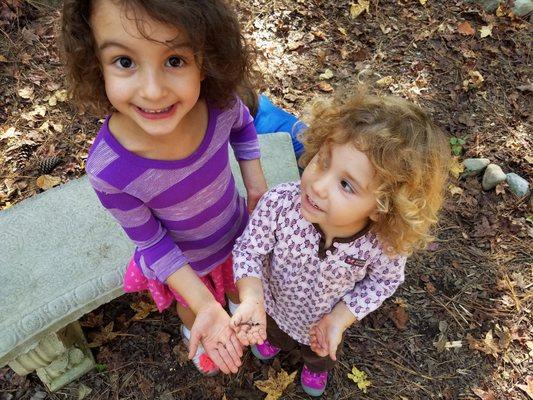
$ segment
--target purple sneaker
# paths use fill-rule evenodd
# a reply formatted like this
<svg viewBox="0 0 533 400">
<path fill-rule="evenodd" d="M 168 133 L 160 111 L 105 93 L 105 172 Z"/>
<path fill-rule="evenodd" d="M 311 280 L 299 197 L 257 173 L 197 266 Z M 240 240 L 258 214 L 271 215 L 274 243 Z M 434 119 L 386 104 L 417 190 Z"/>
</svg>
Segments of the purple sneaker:
<svg viewBox="0 0 533 400">
<path fill-rule="evenodd" d="M 328 371 L 318 372 L 313 372 L 308 369 L 306 365 L 304 365 L 301 374 L 301 383 L 302 387 L 307 394 L 317 397 L 322 395 L 325 390 L 327 383 L 328 375 Z"/>
<path fill-rule="evenodd" d="M 268 340 L 264 340 L 263 344 L 253 345 L 251 346 L 251 350 L 255 357 L 261 360 L 268 360 L 274 357 L 279 353 L 281 349 L 277 347 L 272 345 Z"/>
</svg>

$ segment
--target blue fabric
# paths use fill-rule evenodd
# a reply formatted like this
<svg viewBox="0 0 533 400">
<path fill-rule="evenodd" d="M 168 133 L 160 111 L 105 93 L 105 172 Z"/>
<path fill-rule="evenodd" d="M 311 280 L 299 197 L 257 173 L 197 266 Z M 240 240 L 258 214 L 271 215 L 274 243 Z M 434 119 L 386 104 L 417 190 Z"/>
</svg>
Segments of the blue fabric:
<svg viewBox="0 0 533 400">
<path fill-rule="evenodd" d="M 307 127 L 303 122 L 299 121 L 297 117 L 274 105 L 265 95 L 261 94 L 259 97 L 259 105 L 257 114 L 254 117 L 254 123 L 257 133 L 261 134 L 277 132 L 288 132 L 291 136 L 293 148 L 297 158 L 303 153 L 303 144 L 298 140 L 297 136 L 299 132 Z"/>
</svg>

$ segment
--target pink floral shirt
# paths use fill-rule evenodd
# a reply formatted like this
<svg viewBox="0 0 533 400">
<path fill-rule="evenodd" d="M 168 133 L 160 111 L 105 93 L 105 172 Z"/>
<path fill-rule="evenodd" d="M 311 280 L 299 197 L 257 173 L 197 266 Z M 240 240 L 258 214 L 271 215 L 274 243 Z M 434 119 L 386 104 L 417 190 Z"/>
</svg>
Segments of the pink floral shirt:
<svg viewBox="0 0 533 400">
<path fill-rule="evenodd" d="M 335 238 L 330 248 L 324 249 L 325 242 L 319 226 L 307 222 L 302 216 L 300 210 L 300 182 L 292 182 L 279 185 L 266 193 L 259 202 L 242 236 L 237 240 L 233 252 L 235 281 L 248 277 L 259 277 L 263 283 L 266 311 L 276 322 L 281 329 L 302 344 L 309 344 L 309 329 L 342 300 L 359 320 L 379 307 L 383 301 L 392 295 L 404 279 L 405 257 L 389 258 L 383 251 L 377 237 L 366 229 L 349 238 Z"/>
</svg>

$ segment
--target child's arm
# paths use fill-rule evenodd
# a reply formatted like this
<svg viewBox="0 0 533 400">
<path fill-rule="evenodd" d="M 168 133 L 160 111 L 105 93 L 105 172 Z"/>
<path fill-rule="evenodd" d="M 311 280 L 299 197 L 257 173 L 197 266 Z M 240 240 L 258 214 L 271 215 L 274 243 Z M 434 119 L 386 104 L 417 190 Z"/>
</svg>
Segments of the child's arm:
<svg viewBox="0 0 533 400">
<path fill-rule="evenodd" d="M 371 312 L 377 309 L 384 301 L 393 294 L 404 279 L 404 269 L 406 258 L 402 256 L 392 260 L 384 254 L 380 254 L 369 264 L 365 278 L 354 285 L 354 289 L 343 297 L 330 313 L 326 315 L 310 329 L 311 347 L 314 352 L 321 356 L 329 355 L 334 361 L 338 345 L 342 339 L 343 332 L 354 322 L 360 320 Z"/>
<path fill-rule="evenodd" d="M 266 314 L 264 306 L 264 301 L 263 290 L 261 280 L 255 277 L 248 277 L 238 280 L 237 285 L 241 302 L 231 319 L 231 326 L 237 334 L 237 337 L 242 345 L 262 344 L 266 338 Z"/>
<path fill-rule="evenodd" d="M 116 219 L 129 237 L 136 245 L 141 257 L 140 267 L 144 275 L 151 279 L 156 279 L 167 284 L 183 297 L 197 315 L 191 334 L 191 351 L 193 356 L 198 340 L 206 341 L 206 350 L 208 354 L 224 373 L 237 372 L 242 354 L 242 350 L 238 344 L 235 335 L 229 327 L 229 317 L 203 284 L 189 264 L 187 259 L 166 230 L 150 210 L 141 200 L 114 187 L 94 175 L 88 173 L 91 184 L 102 204 Z M 208 321 L 202 326 L 201 321 Z M 227 350 L 219 345 L 226 345 Z M 218 352 L 217 347 L 222 348 Z"/>
<path fill-rule="evenodd" d="M 267 185 L 264 177 L 259 158 L 260 158 L 259 144 L 256 131 L 253 124 L 253 120 L 247 108 L 239 98 L 236 98 L 236 102 L 233 108 L 236 115 L 236 120 L 231 130 L 230 137 L 230 143 L 234 151 L 235 156 L 239 163 L 243 180 L 247 193 L 247 197 L 248 211 L 251 213 L 261 197 L 267 190 Z"/>
<path fill-rule="evenodd" d="M 276 243 L 277 216 L 281 215 L 283 209 L 286 190 L 281 185 L 267 192 L 260 200 L 250 218 L 249 223 L 240 238 L 236 241 L 233 252 L 233 263 L 235 279 L 242 302 L 231 320 L 232 327 L 237 333 L 243 345 L 262 343 L 266 336 L 266 317 L 263 294 L 263 269 L 268 256 L 273 249 Z"/>
<path fill-rule="evenodd" d="M 355 316 L 342 300 L 333 309 L 331 313 L 327 314 L 317 323 L 312 326 L 310 330 L 310 347 L 316 354 L 322 357 L 329 355 L 332 360 L 336 361 L 336 354 L 338 346 L 341 342 L 344 331 L 357 320 Z"/>
</svg>

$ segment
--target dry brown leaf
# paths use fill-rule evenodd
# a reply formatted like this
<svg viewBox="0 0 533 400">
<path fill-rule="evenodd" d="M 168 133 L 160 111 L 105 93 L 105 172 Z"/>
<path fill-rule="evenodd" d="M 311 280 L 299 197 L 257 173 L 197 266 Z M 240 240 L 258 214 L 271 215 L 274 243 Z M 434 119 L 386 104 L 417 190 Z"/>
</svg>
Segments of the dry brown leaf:
<svg viewBox="0 0 533 400">
<path fill-rule="evenodd" d="M 485 26 L 482 26 L 480 29 L 480 37 L 483 38 L 487 37 L 488 36 L 492 36 L 492 31 L 493 25 L 489 25 Z"/>
<path fill-rule="evenodd" d="M 321 91 L 328 92 L 332 92 L 334 89 L 332 85 L 326 82 L 320 82 L 318 85 L 318 86 Z"/>
<path fill-rule="evenodd" d="M 129 306 L 137 313 L 132 317 L 132 320 L 136 321 L 144 319 L 152 312 L 158 311 L 157 310 L 157 308 L 155 304 L 150 302 L 150 303 L 142 301 L 137 302 L 133 303 Z"/>
<path fill-rule="evenodd" d="M 473 388 L 472 390 L 474 394 L 475 394 L 482 400 L 497 400 L 495 396 L 492 391 L 485 391 L 479 388 Z"/>
<path fill-rule="evenodd" d="M 498 358 L 498 356 L 501 351 L 500 347 L 494 342 L 492 330 L 489 330 L 482 341 L 474 338 L 468 333 L 466 338 L 469 344 L 469 348 L 475 350 L 480 351 L 495 358 Z"/>
<path fill-rule="evenodd" d="M 529 375 L 527 376 L 526 377 L 526 384 L 524 385 L 517 385 L 517 387 L 524 391 L 529 397 L 529 398 L 533 400 L 533 376 Z"/>
<path fill-rule="evenodd" d="M 475 31 L 468 21 L 463 21 L 458 25 L 457 29 L 459 33 L 466 36 L 470 36 L 475 34 Z"/>
<path fill-rule="evenodd" d="M 352 3 L 350 5 L 350 16 L 353 20 L 354 19 L 358 17 L 364 12 L 365 12 L 369 13 L 370 1 L 368 0 L 358 0 L 358 4 Z"/>
<path fill-rule="evenodd" d="M 398 330 L 405 330 L 409 318 L 406 310 L 405 307 L 399 304 L 389 315 L 390 318 Z"/>
<path fill-rule="evenodd" d="M 284 390 L 294 381 L 297 371 L 295 371 L 289 375 L 285 370 L 281 369 L 277 374 L 274 369 L 270 368 L 268 372 L 268 380 L 260 380 L 255 382 L 255 386 L 260 390 L 268 394 L 264 400 L 275 400 L 279 399 L 282 395 Z"/>
<path fill-rule="evenodd" d="M 116 338 L 120 334 L 117 332 L 113 332 L 113 328 L 114 322 L 112 321 L 103 328 L 100 332 L 92 334 L 92 342 L 87 345 L 90 347 L 98 347 Z"/>
<path fill-rule="evenodd" d="M 55 177 L 50 175 L 43 175 L 39 177 L 38 177 L 36 181 L 36 184 L 40 189 L 47 190 L 51 188 L 60 184 L 61 183 L 61 179 L 59 177 Z"/>
</svg>

